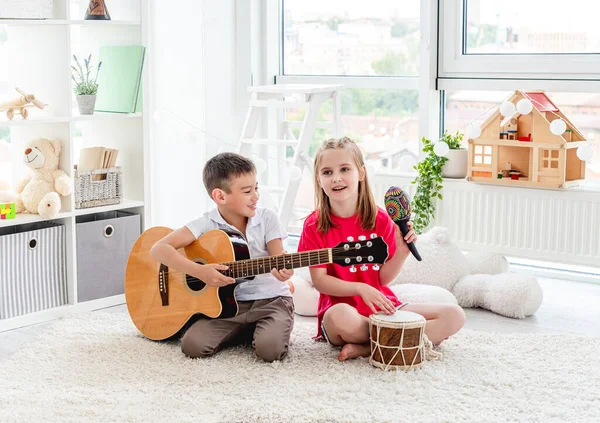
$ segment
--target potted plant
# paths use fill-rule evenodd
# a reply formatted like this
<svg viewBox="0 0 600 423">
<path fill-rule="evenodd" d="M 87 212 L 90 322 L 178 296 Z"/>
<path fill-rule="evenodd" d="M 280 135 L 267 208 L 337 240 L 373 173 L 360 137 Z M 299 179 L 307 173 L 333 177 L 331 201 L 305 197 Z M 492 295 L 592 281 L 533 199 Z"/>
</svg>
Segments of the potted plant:
<svg viewBox="0 0 600 423">
<path fill-rule="evenodd" d="M 411 184 L 417 184 L 417 189 L 412 202 L 412 209 L 414 213 L 414 217 L 413 221 L 415 232 L 420 233 L 429 226 L 435 215 L 435 201 L 444 199 L 441 193 L 443 186 L 444 167 L 449 163 L 449 158 L 442 155 L 438 155 L 434 150 L 435 143 L 423 137 L 423 152 L 427 155 L 414 168 L 417 170 L 418 176 Z M 457 132 L 454 136 L 445 131 L 441 140 L 449 146 L 448 154 L 454 151 L 461 150 L 461 143 L 463 135 Z M 464 164 L 466 172 L 466 160 L 468 156 L 466 154 Z M 456 172 L 453 167 L 451 172 Z"/>
<path fill-rule="evenodd" d="M 442 141 L 448 144 L 449 150 L 445 157 L 449 158 L 448 159 L 442 168 L 442 176 L 446 178 L 464 178 L 467 176 L 468 164 L 468 149 L 461 146 L 463 135 L 458 132 L 454 135 L 445 132 L 443 136 Z"/>
<path fill-rule="evenodd" d="M 101 68 L 102 62 L 98 64 L 95 77 L 92 76 L 94 68 L 91 64 L 91 53 L 88 58 L 84 58 L 85 70 L 81 65 L 78 59 L 75 55 L 73 56 L 76 66 L 72 64 L 72 79 L 75 84 L 74 91 L 76 95 L 80 115 L 89 115 L 93 114 L 96 100 L 96 96 L 98 88 L 97 80 L 99 72 Z"/>
</svg>

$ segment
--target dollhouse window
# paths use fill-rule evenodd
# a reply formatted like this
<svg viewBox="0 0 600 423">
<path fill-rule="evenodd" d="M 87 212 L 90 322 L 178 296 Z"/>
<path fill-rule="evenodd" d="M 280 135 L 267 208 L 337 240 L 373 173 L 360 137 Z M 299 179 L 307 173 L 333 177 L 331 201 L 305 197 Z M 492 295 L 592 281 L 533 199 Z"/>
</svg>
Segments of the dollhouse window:
<svg viewBox="0 0 600 423">
<path fill-rule="evenodd" d="M 541 164 L 540 169 L 558 169 L 559 165 L 559 150 L 551 150 L 545 149 L 541 151 Z"/>
<path fill-rule="evenodd" d="M 493 152 L 492 146 L 475 145 L 474 154 L 474 164 L 483 165 L 492 165 L 492 150 Z"/>
</svg>

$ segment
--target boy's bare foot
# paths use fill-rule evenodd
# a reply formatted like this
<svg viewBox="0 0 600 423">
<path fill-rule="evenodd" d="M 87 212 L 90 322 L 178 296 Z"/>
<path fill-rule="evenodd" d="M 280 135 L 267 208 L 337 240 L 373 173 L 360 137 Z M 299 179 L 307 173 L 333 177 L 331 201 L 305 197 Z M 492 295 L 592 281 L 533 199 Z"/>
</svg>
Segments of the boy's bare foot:
<svg viewBox="0 0 600 423">
<path fill-rule="evenodd" d="M 370 344 L 353 344 L 349 343 L 345 344 L 342 350 L 338 356 L 338 361 L 344 361 L 348 359 L 354 359 L 360 357 L 366 357 L 370 355 Z"/>
</svg>

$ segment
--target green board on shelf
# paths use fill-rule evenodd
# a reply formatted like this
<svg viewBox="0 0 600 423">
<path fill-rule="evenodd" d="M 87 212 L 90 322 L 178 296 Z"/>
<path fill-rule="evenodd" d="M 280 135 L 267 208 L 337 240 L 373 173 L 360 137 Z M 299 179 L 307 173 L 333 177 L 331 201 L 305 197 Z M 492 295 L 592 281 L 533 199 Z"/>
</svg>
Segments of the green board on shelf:
<svg viewBox="0 0 600 423">
<path fill-rule="evenodd" d="M 138 104 L 141 100 L 141 80 L 145 51 L 145 46 L 101 46 L 99 52 L 99 59 L 102 63 L 98 78 L 98 89 L 95 110 L 100 112 L 133 113 L 139 108 Z"/>
</svg>

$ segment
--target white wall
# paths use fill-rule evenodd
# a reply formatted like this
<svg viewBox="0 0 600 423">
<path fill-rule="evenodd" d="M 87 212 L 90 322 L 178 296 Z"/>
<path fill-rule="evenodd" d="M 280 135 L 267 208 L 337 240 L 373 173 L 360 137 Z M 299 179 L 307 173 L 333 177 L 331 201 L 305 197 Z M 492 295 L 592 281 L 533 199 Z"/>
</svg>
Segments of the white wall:
<svg viewBox="0 0 600 423">
<path fill-rule="evenodd" d="M 151 108 L 155 118 L 151 137 L 152 173 L 151 179 L 152 211 L 151 225 L 180 226 L 197 217 L 213 205 L 202 184 L 202 168 L 207 158 L 217 153 L 224 143 L 231 144 L 229 151 L 237 144 L 247 103 L 243 93 L 250 82 L 249 52 L 236 60 L 236 49 L 244 48 L 245 42 L 235 40 L 251 38 L 239 33 L 249 31 L 249 11 L 246 17 L 245 0 L 179 0 L 175 2 L 152 2 L 149 64 L 151 68 Z"/>
</svg>

